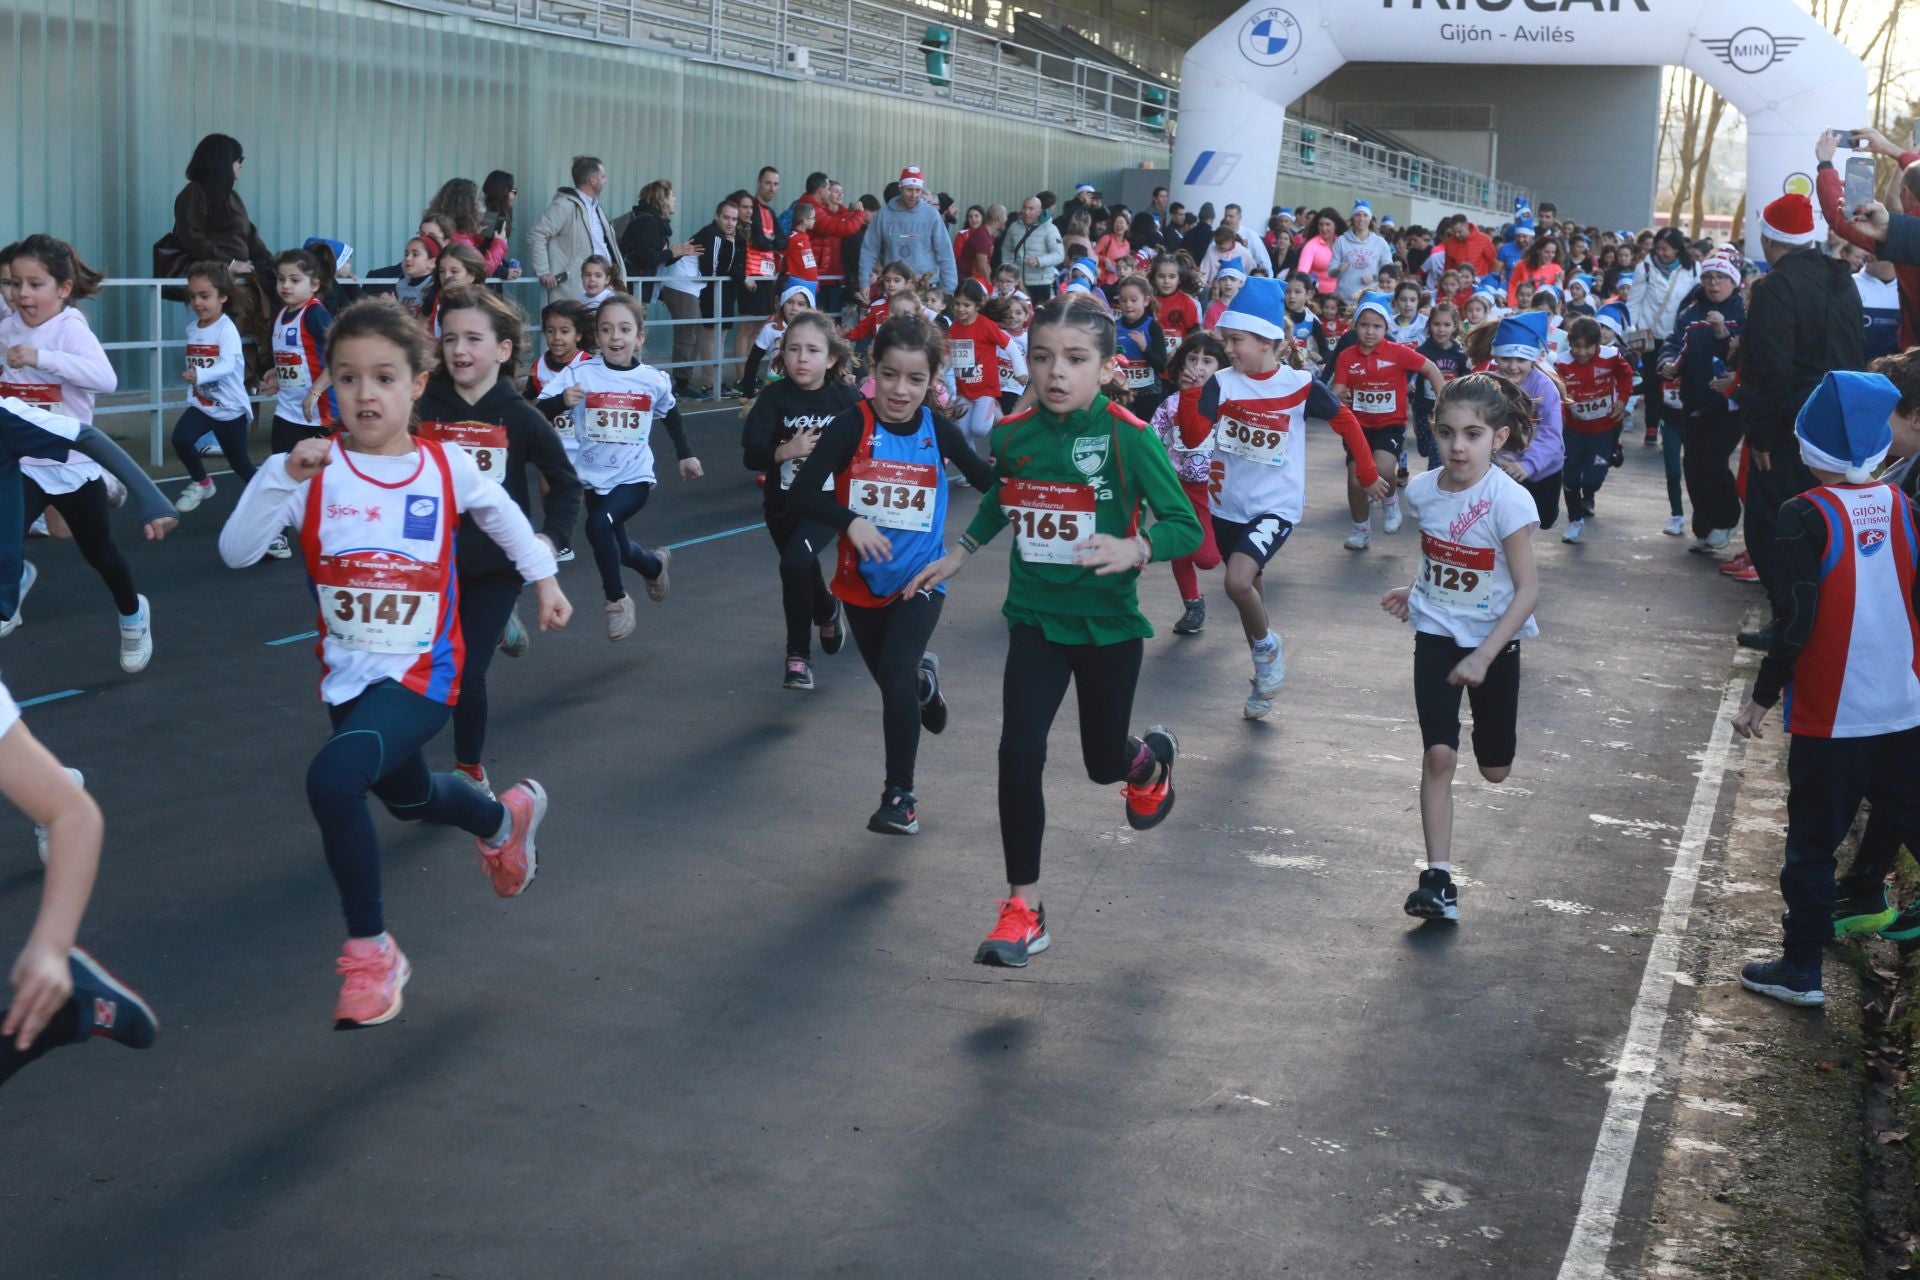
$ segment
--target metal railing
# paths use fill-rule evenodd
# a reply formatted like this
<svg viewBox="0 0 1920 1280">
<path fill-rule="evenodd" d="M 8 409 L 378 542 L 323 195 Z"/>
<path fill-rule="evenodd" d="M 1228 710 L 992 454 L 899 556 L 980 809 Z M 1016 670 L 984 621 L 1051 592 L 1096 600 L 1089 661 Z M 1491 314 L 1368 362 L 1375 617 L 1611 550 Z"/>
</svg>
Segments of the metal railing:
<svg viewBox="0 0 1920 1280">
<path fill-rule="evenodd" d="M 1534 203 L 1532 189 L 1510 183 L 1289 117 L 1284 126 L 1279 172 L 1285 175 L 1345 182 L 1386 193 L 1406 193 L 1465 209 L 1512 211 L 1516 197 L 1525 197 L 1530 205 Z"/>
<path fill-rule="evenodd" d="M 645 47 L 778 75 L 826 80 L 897 96 L 937 99 L 982 112 L 1119 140 L 1165 142 L 1176 107 L 1173 89 L 1159 81 L 1136 77 L 1104 64 L 1071 58 L 981 32 L 941 14 L 858 0 L 389 0 L 408 8 L 477 17 L 484 21 L 624 46 Z M 936 29 L 946 41 L 942 46 L 928 39 Z"/>
</svg>

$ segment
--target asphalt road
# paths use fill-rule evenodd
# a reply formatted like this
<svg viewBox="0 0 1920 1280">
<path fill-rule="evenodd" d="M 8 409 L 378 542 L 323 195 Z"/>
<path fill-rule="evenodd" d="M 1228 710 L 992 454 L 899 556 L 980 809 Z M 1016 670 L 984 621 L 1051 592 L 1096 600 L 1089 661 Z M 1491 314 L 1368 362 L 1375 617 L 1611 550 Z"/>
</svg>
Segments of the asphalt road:
<svg viewBox="0 0 1920 1280">
<path fill-rule="evenodd" d="M 108 818 L 108 851 L 82 940 L 153 1001 L 166 1026 L 148 1054 L 101 1043 L 62 1051 L 21 1073 L 0 1096 L 0 1225 L 7 1277 L 1060 1276 L 1554 1276 L 1565 1251 L 1652 927 L 1744 610 L 1758 599 L 1664 536 L 1658 453 L 1632 444 L 1581 547 L 1541 534 L 1543 636 L 1525 644 L 1520 753 L 1510 785 L 1458 787 L 1463 924 L 1419 927 L 1400 912 L 1421 857 L 1409 637 L 1376 604 L 1414 571 L 1415 529 L 1348 553 L 1336 438 L 1311 440 L 1308 518 L 1268 576 L 1291 675 L 1269 723 L 1242 721 L 1248 657 L 1214 572 L 1207 633 L 1172 637 L 1179 601 L 1164 567 L 1142 584 L 1156 626 L 1135 708 L 1180 733 L 1179 807 L 1160 830 L 1130 832 L 1117 794 L 1078 773 L 1071 698 L 1055 728 L 1044 888 L 1054 947 L 1023 972 L 971 965 L 1003 888 L 993 792 L 1006 547 L 997 543 L 956 584 L 936 640 L 954 722 L 920 752 L 921 835 L 901 840 L 863 830 L 882 784 L 877 698 L 852 649 L 817 661 L 818 691 L 785 693 L 774 553 L 758 526 L 678 551 L 669 601 L 641 607 L 636 636 L 610 646 L 588 557 L 562 569 L 577 623 L 494 668 L 490 772 L 540 777 L 554 797 L 536 884 L 518 901 L 495 899 L 464 834 L 381 822 L 390 925 L 416 968 L 398 1021 L 351 1035 L 330 1029 L 341 922 L 302 792 L 305 764 L 326 733 L 309 642 L 313 614 L 297 561 L 227 572 L 214 550 L 234 481 L 166 543 L 131 553 L 157 622 L 151 670 L 122 676 L 105 592 L 68 545 L 32 544 L 42 577 L 0 659 L 17 698 L 81 691 L 27 710 L 33 730 L 86 775 Z M 692 426 L 710 478 L 666 485 L 633 527 L 651 545 L 756 526 L 759 495 L 738 463 L 736 418 L 712 414 Z M 41 880 L 25 822 L 0 841 L 0 925 L 23 938 Z M 1616 1259 L 1628 1257 L 1648 1193 L 1636 1163 Z"/>
</svg>

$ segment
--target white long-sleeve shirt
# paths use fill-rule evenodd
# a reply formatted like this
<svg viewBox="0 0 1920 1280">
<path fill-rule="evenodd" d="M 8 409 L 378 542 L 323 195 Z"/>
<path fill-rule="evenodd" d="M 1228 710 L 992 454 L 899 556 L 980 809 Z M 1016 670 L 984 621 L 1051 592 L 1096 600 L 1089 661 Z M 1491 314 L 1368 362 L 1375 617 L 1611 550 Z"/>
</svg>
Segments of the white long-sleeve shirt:
<svg viewBox="0 0 1920 1280">
<path fill-rule="evenodd" d="M 211 325 L 203 326 L 195 319 L 186 328 L 187 362 L 197 373 L 189 396 L 191 405 L 214 419 L 230 421 L 249 412 L 251 408 L 245 383 L 245 361 L 242 339 L 233 321 L 222 313 Z"/>
</svg>

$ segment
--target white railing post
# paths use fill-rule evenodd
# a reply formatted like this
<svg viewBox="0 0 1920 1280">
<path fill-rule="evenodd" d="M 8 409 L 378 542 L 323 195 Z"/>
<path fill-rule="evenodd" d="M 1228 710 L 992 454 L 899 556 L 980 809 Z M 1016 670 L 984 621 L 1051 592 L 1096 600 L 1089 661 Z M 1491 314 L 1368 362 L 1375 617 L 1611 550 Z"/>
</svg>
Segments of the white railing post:
<svg viewBox="0 0 1920 1280">
<path fill-rule="evenodd" d="M 164 462 L 163 441 L 165 431 L 163 402 L 164 374 L 164 330 L 162 286 L 152 286 L 150 317 L 154 342 L 150 364 L 155 406 L 151 415 L 150 448 L 150 464 L 157 469 Z"/>
</svg>

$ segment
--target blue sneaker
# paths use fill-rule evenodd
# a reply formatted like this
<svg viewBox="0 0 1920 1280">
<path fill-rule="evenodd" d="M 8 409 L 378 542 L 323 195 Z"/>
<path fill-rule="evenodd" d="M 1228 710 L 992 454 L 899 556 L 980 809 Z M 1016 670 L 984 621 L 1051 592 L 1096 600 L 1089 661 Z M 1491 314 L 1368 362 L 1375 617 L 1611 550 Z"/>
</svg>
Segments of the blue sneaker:
<svg viewBox="0 0 1920 1280">
<path fill-rule="evenodd" d="M 159 1023 L 152 1010 L 138 994 L 115 977 L 83 949 L 74 946 L 69 953 L 70 971 L 74 988 L 73 998 L 78 1010 L 77 1042 L 96 1037 L 113 1039 L 131 1048 L 144 1049 L 153 1045 L 159 1031 Z"/>
<path fill-rule="evenodd" d="M 1751 991 L 1772 997 L 1797 1007 L 1813 1007 L 1825 1005 L 1819 969 L 1801 968 L 1783 957 L 1772 961 L 1750 963 L 1742 967 L 1740 978 L 1742 986 Z"/>
</svg>

